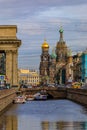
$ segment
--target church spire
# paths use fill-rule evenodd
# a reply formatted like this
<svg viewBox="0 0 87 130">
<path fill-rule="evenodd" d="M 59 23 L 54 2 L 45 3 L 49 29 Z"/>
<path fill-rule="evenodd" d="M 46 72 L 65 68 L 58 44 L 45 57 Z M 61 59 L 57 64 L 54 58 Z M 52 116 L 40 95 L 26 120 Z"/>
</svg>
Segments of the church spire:
<svg viewBox="0 0 87 130">
<path fill-rule="evenodd" d="M 59 42 L 63 42 L 63 30 L 61 25 L 59 32 L 60 32 L 60 38 Z"/>
</svg>

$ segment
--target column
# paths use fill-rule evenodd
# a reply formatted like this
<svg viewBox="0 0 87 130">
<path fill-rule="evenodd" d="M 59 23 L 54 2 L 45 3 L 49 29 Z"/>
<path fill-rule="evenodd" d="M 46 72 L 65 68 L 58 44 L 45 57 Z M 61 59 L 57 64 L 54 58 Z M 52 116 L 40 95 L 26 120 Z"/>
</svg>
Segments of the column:
<svg viewBox="0 0 87 130">
<path fill-rule="evenodd" d="M 18 56 L 18 50 L 13 50 L 12 52 L 13 62 L 12 60 L 13 64 L 13 86 L 18 86 L 18 58 L 17 60 Z"/>
<path fill-rule="evenodd" d="M 13 51 L 9 50 L 4 51 L 6 52 L 6 71 L 7 81 L 5 82 L 10 83 L 11 86 L 12 84 L 12 77 L 13 79 L 12 70 L 13 72 L 12 63 L 12 52 Z"/>
</svg>

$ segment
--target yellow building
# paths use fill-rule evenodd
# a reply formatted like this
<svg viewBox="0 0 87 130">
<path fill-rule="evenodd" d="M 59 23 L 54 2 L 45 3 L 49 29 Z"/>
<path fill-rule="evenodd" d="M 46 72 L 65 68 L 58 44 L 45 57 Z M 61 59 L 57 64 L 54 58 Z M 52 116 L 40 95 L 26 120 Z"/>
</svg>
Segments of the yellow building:
<svg viewBox="0 0 87 130">
<path fill-rule="evenodd" d="M 19 71 L 19 84 L 23 84 L 35 86 L 39 85 L 39 73 L 35 70 L 21 69 Z"/>
</svg>

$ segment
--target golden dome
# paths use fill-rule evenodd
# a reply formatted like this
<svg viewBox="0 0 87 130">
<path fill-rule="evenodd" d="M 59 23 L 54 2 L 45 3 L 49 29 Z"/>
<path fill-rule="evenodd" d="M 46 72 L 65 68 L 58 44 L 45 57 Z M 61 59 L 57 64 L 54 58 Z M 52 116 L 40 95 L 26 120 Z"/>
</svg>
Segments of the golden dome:
<svg viewBox="0 0 87 130">
<path fill-rule="evenodd" d="M 42 48 L 49 48 L 49 45 L 46 41 L 45 39 L 43 45 L 42 43 Z"/>
</svg>

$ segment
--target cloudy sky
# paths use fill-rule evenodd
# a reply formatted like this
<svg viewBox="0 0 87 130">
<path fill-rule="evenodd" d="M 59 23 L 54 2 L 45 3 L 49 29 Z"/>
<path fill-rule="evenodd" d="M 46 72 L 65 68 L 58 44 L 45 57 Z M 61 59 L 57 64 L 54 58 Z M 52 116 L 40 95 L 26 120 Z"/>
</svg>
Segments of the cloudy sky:
<svg viewBox="0 0 87 130">
<path fill-rule="evenodd" d="M 52 50 L 56 45 L 56 44 L 59 39 L 59 30 L 60 26 L 62 26 L 64 31 L 64 40 L 65 40 L 68 47 L 74 52 L 84 51 L 87 47 L 87 0 L 0 0 L 0 25 L 17 25 L 18 30 L 17 37 L 22 40 L 22 44 L 19 50 L 18 62 L 19 68 L 33 68 L 37 69 L 39 66 L 41 51 L 41 46 L 44 41 L 45 37 L 50 46 L 50 54 Z"/>
</svg>

